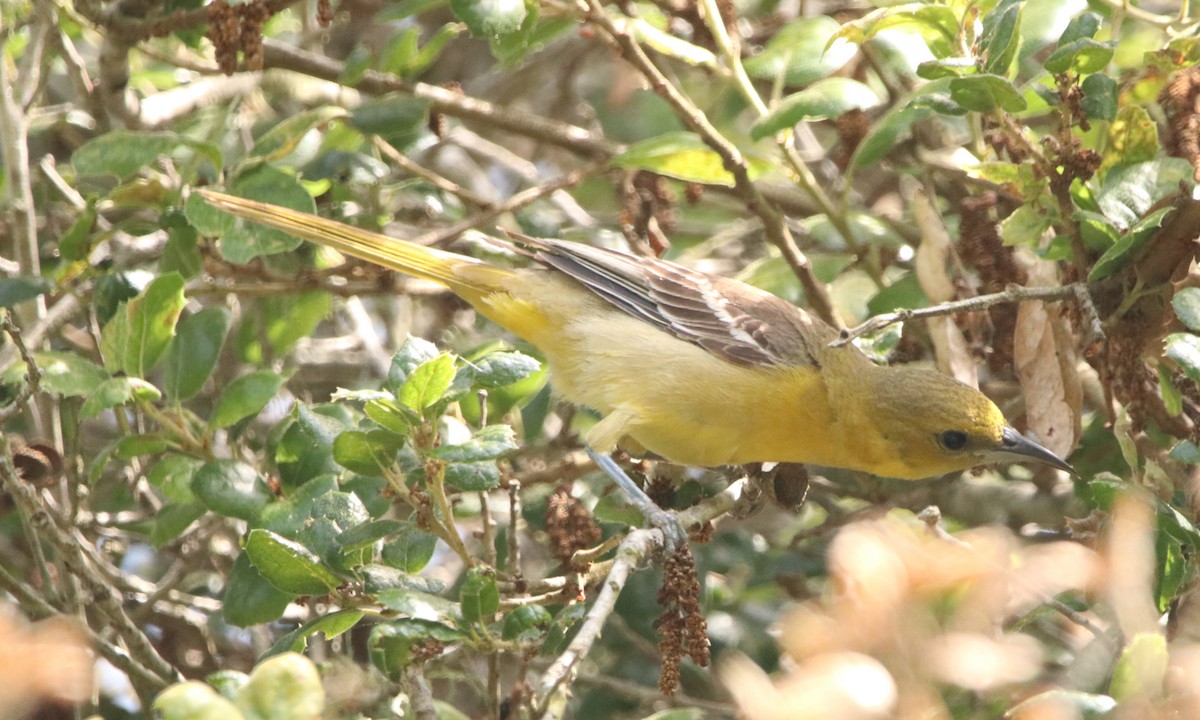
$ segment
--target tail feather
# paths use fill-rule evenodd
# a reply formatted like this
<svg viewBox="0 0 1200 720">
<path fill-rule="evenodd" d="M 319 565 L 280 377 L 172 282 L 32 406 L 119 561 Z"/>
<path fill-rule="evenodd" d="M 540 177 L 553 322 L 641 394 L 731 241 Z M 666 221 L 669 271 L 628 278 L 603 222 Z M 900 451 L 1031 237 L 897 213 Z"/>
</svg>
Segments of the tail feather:
<svg viewBox="0 0 1200 720">
<path fill-rule="evenodd" d="M 468 272 L 468 278 L 461 272 L 469 268 L 500 270 L 479 260 L 459 254 L 416 244 L 369 231 L 307 213 L 204 189 L 196 189 L 207 202 L 217 208 L 242 218 L 257 222 L 408 275 L 441 283 L 467 298 L 500 289 L 496 286 L 488 286 L 487 280 L 505 274 L 494 272 Z"/>
</svg>

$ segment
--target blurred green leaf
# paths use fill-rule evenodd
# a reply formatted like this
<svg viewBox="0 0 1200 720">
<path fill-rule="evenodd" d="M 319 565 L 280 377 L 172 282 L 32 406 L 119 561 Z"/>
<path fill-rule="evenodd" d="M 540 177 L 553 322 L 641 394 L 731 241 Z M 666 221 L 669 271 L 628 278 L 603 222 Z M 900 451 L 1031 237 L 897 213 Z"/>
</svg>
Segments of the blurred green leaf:
<svg viewBox="0 0 1200 720">
<path fill-rule="evenodd" d="M 401 348 L 392 359 L 387 378 L 387 387 L 394 396 L 399 394 L 400 390 L 414 370 L 425 363 L 438 357 L 442 353 L 433 343 L 418 337 L 409 336 Z"/>
<path fill-rule="evenodd" d="M 465 634 L 455 629 L 434 621 L 415 619 L 402 619 L 376 625 L 367 642 L 373 664 L 389 678 L 395 681 L 400 679 L 404 670 L 412 664 L 412 649 L 418 645 L 425 645 L 431 641 L 443 644 L 456 642 L 465 639 Z"/>
<path fill-rule="evenodd" d="M 1084 95 L 1080 105 L 1088 118 L 1102 120 L 1115 120 L 1118 110 L 1118 87 L 1116 79 L 1104 74 L 1096 73 L 1085 78 L 1081 85 Z"/>
<path fill-rule="evenodd" d="M 226 621 L 235 626 L 246 627 L 271 622 L 279 618 L 294 598 L 294 594 L 282 592 L 269 583 L 252 564 L 248 555 L 243 551 L 235 560 L 229 575 L 222 600 L 222 613 Z"/>
<path fill-rule="evenodd" d="M 419 528 L 411 523 L 404 523 L 395 536 L 384 545 L 381 554 L 382 561 L 388 565 L 408 573 L 419 573 L 430 561 L 436 548 L 437 537 Z"/>
<path fill-rule="evenodd" d="M 50 292 L 54 287 L 46 278 L 27 275 L 14 275 L 10 277 L 0 277 L 0 307 L 11 307 L 33 299 Z"/>
<path fill-rule="evenodd" d="M 1111 247 L 1096 261 L 1088 277 L 1089 281 L 1095 282 L 1110 276 L 1122 268 L 1128 260 L 1136 256 L 1148 239 L 1155 233 L 1172 210 L 1172 208 L 1163 208 L 1138 221 Z"/>
<path fill-rule="evenodd" d="M 306 134 L 338 118 L 346 116 L 346 110 L 340 107 L 327 104 L 286 117 L 260 136 L 249 151 L 248 156 L 262 161 L 269 162 L 281 159 L 294 151 Z"/>
<path fill-rule="evenodd" d="M 498 488 L 501 478 L 499 470 L 496 466 L 494 461 L 482 462 L 452 462 L 447 464 L 445 468 L 445 482 L 450 485 L 464 492 L 482 492 Z"/>
<path fill-rule="evenodd" d="M 469 442 L 458 444 L 444 444 L 429 451 L 428 456 L 455 463 L 470 463 L 488 460 L 494 460 L 516 449 L 515 434 L 509 425 L 490 425 L 477 431 Z"/>
<path fill-rule="evenodd" d="M 353 472 L 369 476 L 382 476 L 394 461 L 395 455 L 404 446 L 404 438 L 386 430 L 374 430 L 367 432 L 352 430 L 339 434 L 333 444 L 334 459 L 341 466 Z"/>
<path fill-rule="evenodd" d="M 526 641 L 537 640 L 542 637 L 552 621 L 553 617 L 550 612 L 540 605 L 523 605 L 505 614 L 502 632 L 503 639 L 511 641 Z"/>
<path fill-rule="evenodd" d="M 221 255 L 232 263 L 245 264 L 257 257 L 295 250 L 304 241 L 282 231 L 236 217 L 212 207 L 194 192 L 185 203 L 185 215 L 200 233 L 219 238 Z M 260 164 L 238 175 L 227 190 L 228 194 L 278 205 L 303 212 L 312 213 L 316 210 L 312 197 L 298 181 L 296 177 L 264 164 Z"/>
<path fill-rule="evenodd" d="M 90 252 L 95 238 L 95 228 L 97 215 L 95 199 L 88 201 L 86 206 L 67 231 L 59 238 L 58 245 L 60 253 L 64 259 L 74 261 L 85 260 Z"/>
<path fill-rule="evenodd" d="M 101 349 L 106 369 L 112 372 L 124 372 L 135 377 L 145 377 L 158 363 L 167 349 L 175 332 L 175 326 L 185 303 L 183 278 L 176 272 L 158 276 L 148 284 L 144 291 L 124 305 L 101 331 Z"/>
<path fill-rule="evenodd" d="M 1016 56 L 1020 40 L 1019 28 L 1021 15 L 1025 4 L 1023 0 L 1002 0 L 997 6 L 985 15 L 982 20 L 983 30 L 980 40 L 980 54 L 982 58 L 982 73 L 1006 76 Z"/>
<path fill-rule="evenodd" d="M 1190 333 L 1172 333 L 1165 338 L 1165 355 L 1177 364 L 1189 378 L 1200 383 L 1200 338 Z"/>
<path fill-rule="evenodd" d="M 94 393 L 97 387 L 110 377 L 106 371 L 80 355 L 68 352 L 55 351 L 33 352 L 33 357 L 43 374 L 40 385 L 42 390 L 70 397 L 87 397 Z M 6 384 L 20 384 L 27 372 L 24 363 L 18 362 L 10 366 L 0 378 Z"/>
<path fill-rule="evenodd" d="M 415 141 L 429 120 L 429 102 L 404 94 L 395 94 L 368 100 L 354 109 L 349 119 L 350 123 L 363 133 L 378 135 L 397 147 L 403 148 Z"/>
<path fill-rule="evenodd" d="M 161 692 L 153 702 L 154 715 L 164 720 L 244 720 L 244 716 L 232 702 L 218 694 L 214 689 L 199 681 L 188 681 L 172 685 Z"/>
<path fill-rule="evenodd" d="M 105 410 L 130 404 L 136 401 L 152 402 L 161 398 L 161 393 L 156 387 L 141 379 L 124 376 L 106 379 L 92 388 L 85 395 L 86 399 L 80 409 L 80 417 L 85 418 L 95 417 Z"/>
<path fill-rule="evenodd" d="M 307 647 L 309 638 L 318 633 L 323 634 L 326 640 L 331 640 L 343 634 L 354 627 L 364 615 L 364 611 L 356 609 L 344 609 L 323 615 L 307 622 L 294 630 L 279 637 L 267 652 L 262 655 L 264 659 L 286 652 L 303 652 Z"/>
<path fill-rule="evenodd" d="M 476 372 L 474 380 L 481 387 L 491 389 L 502 387 L 523 380 L 542 368 L 538 360 L 522 353 L 515 352 L 492 352 L 472 362 Z"/>
<path fill-rule="evenodd" d="M 1194 188 L 1193 168 L 1189 162 L 1181 158 L 1168 157 L 1149 161 L 1118 165 L 1109 170 L 1102 181 L 1096 198 L 1102 211 L 1118 228 L 1123 230 L 1137 223 L 1149 209 L 1165 198 L 1180 193 L 1181 187 Z"/>
<path fill-rule="evenodd" d="M 850 110 L 871 108 L 879 104 L 879 98 L 871 89 L 862 83 L 849 78 L 834 77 L 818 81 L 806 89 L 787 97 L 776 107 L 756 121 L 751 127 L 751 136 L 756 140 L 793 127 L 801 121 L 834 118 Z"/>
<path fill-rule="evenodd" d="M 172 156 L 183 148 L 187 148 L 211 162 L 214 167 L 222 167 L 224 157 L 215 146 L 195 141 L 177 133 L 127 130 L 114 130 L 96 136 L 77 149 L 71 156 L 71 162 L 79 175 L 113 175 L 119 177 L 129 176 L 143 168 L 156 165 L 161 156 Z"/>
<path fill-rule="evenodd" d="M 290 652 L 274 656 L 260 662 L 250 674 L 249 680 L 237 691 L 234 701 L 246 716 L 246 720 L 309 720 L 322 717 L 325 706 L 325 693 L 320 674 L 312 661 L 300 654 Z"/>
<path fill-rule="evenodd" d="M 248 417 L 258 414 L 279 391 L 285 379 L 276 373 L 266 370 L 258 370 L 235 379 L 224 388 L 209 418 L 209 426 L 215 428 L 223 428 L 228 427 Z"/>
<path fill-rule="evenodd" d="M 1156 697 L 1161 693 L 1167 670 L 1168 656 L 1166 638 L 1158 633 L 1140 633 L 1129 639 L 1114 669 L 1109 688 L 1110 694 L 1116 702 L 1139 697 Z"/>
<path fill-rule="evenodd" d="M 167 396 L 178 402 L 192 397 L 198 394 L 215 368 L 222 347 L 232 321 L 232 315 L 226 309 L 219 307 L 207 307 L 180 321 L 177 327 L 177 332 L 164 360 L 163 386 Z"/>
<path fill-rule="evenodd" d="M 1102 71 L 1112 58 L 1115 44 L 1111 42 L 1098 42 L 1090 38 L 1080 37 L 1060 46 L 1044 61 L 1044 66 L 1048 72 L 1057 74 L 1071 72 L 1080 75 Z"/>
<path fill-rule="evenodd" d="M 833 47 L 833 40 L 841 39 L 860 44 L 876 36 L 879 32 L 889 29 L 918 35 L 924 40 L 932 54 L 939 59 L 955 55 L 958 48 L 959 19 L 950 7 L 920 3 L 905 3 L 879 8 L 859 18 L 845 23 L 832 36 L 826 48 Z"/>
<path fill-rule="evenodd" d="M 1172 305 L 1177 317 L 1190 329 L 1194 331 L 1200 330 L 1200 288 L 1186 287 L 1176 292 L 1172 299 Z"/>
<path fill-rule="evenodd" d="M 693 66 L 713 69 L 717 67 L 716 56 L 711 51 L 663 31 L 641 18 L 629 18 L 626 23 L 634 38 L 641 44 L 650 48 L 656 52 Z"/>
<path fill-rule="evenodd" d="M 499 593 L 495 578 L 491 573 L 476 569 L 470 569 L 459 592 L 459 598 L 462 609 L 463 619 L 469 623 L 486 622 L 499 611 Z"/>
<path fill-rule="evenodd" d="M 273 493 L 255 469 L 248 464 L 229 459 L 220 459 L 207 462 L 195 472 L 192 482 L 192 491 L 209 509 L 221 515 L 249 521 L 257 520 L 262 511 L 274 498 Z"/>
<path fill-rule="evenodd" d="M 949 83 L 950 97 L 963 108 L 970 111 L 983 112 L 1000 109 L 1010 112 L 1017 112 L 1026 108 L 1026 100 L 1008 79 L 1000 76 L 989 74 L 979 74 L 950 79 Z"/>
<path fill-rule="evenodd" d="M 734 179 L 731 173 L 725 169 L 720 156 L 703 142 L 698 135 L 688 132 L 677 132 L 665 134 L 631 145 L 622 153 L 611 160 L 614 166 L 646 170 L 685 181 L 728 186 L 734 186 Z"/>
<path fill-rule="evenodd" d="M 467 25 L 473 35 L 480 37 L 493 37 L 509 34 L 519 30 L 526 16 L 526 8 L 523 0 L 450 0 L 450 6 L 456 17 Z"/>
<path fill-rule="evenodd" d="M 841 27 L 833 18 L 823 15 L 793 20 L 772 34 L 761 52 L 743 61 L 745 69 L 752 78 L 772 82 L 781 75 L 786 86 L 803 86 L 825 77 L 843 67 L 857 52 L 857 48 L 851 41 L 830 46 L 831 39 Z"/>
</svg>

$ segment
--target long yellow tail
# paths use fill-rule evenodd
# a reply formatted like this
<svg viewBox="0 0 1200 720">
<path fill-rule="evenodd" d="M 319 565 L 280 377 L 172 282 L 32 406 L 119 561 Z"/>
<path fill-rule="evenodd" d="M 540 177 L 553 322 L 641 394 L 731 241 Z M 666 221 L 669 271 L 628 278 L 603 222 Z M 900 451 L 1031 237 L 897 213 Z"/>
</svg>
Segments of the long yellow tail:
<svg viewBox="0 0 1200 720">
<path fill-rule="evenodd" d="M 489 277 L 499 281 L 509 276 L 511 272 L 464 255 L 419 245 L 351 226 L 315 215 L 225 194 L 207 189 L 195 189 L 207 202 L 217 208 L 242 218 L 267 225 L 291 234 L 408 275 L 441 283 L 469 301 L 474 302 L 482 296 L 502 289 L 499 283 L 488 282 Z"/>
</svg>

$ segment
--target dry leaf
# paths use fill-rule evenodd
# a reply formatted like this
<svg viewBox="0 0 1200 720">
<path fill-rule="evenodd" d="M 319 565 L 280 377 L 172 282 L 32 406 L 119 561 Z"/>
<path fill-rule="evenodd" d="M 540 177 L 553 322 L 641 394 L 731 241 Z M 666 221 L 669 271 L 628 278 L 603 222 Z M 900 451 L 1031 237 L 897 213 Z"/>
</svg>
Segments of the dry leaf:
<svg viewBox="0 0 1200 720">
<path fill-rule="evenodd" d="M 1074 353 L 1069 331 L 1058 313 L 1051 314 L 1044 302 L 1030 301 L 1019 306 L 1014 336 L 1014 363 L 1026 402 L 1027 426 L 1043 445 L 1060 457 L 1069 456 L 1081 432 L 1082 387 L 1075 369 Z"/>
</svg>

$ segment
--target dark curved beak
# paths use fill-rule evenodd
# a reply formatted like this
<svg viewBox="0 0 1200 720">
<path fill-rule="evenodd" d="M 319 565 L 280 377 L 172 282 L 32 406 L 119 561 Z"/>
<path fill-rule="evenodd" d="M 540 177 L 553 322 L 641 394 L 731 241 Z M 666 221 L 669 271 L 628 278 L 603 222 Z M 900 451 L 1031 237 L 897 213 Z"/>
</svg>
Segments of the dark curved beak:
<svg viewBox="0 0 1200 720">
<path fill-rule="evenodd" d="M 1018 461 L 1032 461 L 1048 465 L 1067 472 L 1072 475 L 1079 476 L 1075 469 L 1068 463 L 1046 448 L 1024 436 L 1012 427 L 1005 427 L 1002 432 L 1002 442 L 1000 448 L 988 454 L 990 460 L 1011 462 Z"/>
</svg>

